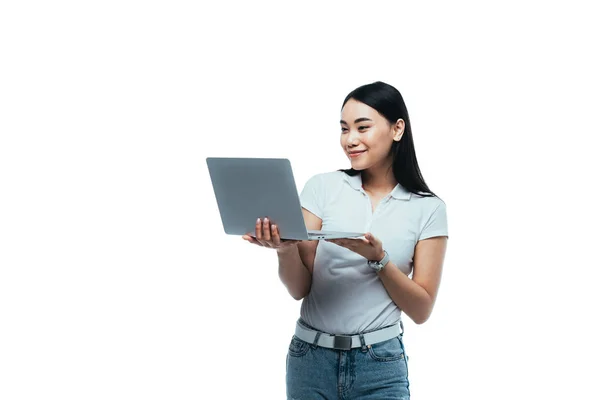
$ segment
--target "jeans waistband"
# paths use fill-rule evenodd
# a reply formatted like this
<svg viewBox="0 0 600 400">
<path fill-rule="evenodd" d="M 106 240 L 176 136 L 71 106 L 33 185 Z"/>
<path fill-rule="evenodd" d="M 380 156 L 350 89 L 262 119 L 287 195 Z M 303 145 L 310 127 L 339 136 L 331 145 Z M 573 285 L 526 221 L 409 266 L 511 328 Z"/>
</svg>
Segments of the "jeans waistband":
<svg viewBox="0 0 600 400">
<path fill-rule="evenodd" d="M 400 335 L 404 332 L 401 321 L 393 325 L 374 330 L 352 335 L 339 335 L 329 334 L 315 329 L 300 319 L 297 321 L 295 334 L 299 339 L 317 346 L 341 350 L 349 350 L 353 348 L 365 348 L 371 345 L 391 339 Z"/>
</svg>

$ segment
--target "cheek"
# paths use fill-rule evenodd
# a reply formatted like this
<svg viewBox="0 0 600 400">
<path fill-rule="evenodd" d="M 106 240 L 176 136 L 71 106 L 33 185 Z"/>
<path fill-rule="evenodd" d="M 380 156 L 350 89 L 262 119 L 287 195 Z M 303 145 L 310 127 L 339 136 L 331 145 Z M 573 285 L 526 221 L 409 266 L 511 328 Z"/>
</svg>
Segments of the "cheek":
<svg viewBox="0 0 600 400">
<path fill-rule="evenodd" d="M 375 152 L 379 149 L 380 145 L 379 144 L 380 139 L 378 134 L 375 132 L 371 132 L 369 133 L 363 137 L 363 141 L 369 148 L 369 149 L 374 151 Z"/>
<path fill-rule="evenodd" d="M 388 147 L 387 144 L 389 140 L 386 134 L 382 132 L 371 132 L 365 139 L 369 146 L 371 148 L 378 152 L 384 151 Z"/>
</svg>

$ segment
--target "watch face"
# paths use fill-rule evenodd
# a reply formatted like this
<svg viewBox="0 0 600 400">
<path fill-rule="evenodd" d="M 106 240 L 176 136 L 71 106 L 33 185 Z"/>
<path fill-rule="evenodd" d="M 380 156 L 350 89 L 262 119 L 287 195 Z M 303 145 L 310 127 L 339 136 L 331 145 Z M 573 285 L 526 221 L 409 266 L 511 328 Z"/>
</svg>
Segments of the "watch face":
<svg viewBox="0 0 600 400">
<path fill-rule="evenodd" d="M 379 262 L 375 261 L 369 261 L 368 264 L 371 268 L 376 270 L 377 271 L 381 270 L 383 266 Z"/>
</svg>

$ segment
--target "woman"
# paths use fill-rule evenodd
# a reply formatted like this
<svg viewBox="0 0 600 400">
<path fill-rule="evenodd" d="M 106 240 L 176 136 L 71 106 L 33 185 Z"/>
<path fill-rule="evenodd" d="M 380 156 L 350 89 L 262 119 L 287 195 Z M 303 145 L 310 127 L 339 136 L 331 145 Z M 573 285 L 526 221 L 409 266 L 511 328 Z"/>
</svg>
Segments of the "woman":
<svg viewBox="0 0 600 400">
<path fill-rule="evenodd" d="M 366 232 L 364 238 L 317 241 L 282 241 L 279 237 L 277 226 L 266 218 L 257 220 L 255 236 L 245 235 L 244 239 L 254 244 L 275 249 L 279 259 L 279 276 L 293 298 L 303 299 L 300 317 L 288 351 L 286 379 L 288 399 L 406 399 L 410 397 L 407 365 L 402 338 L 401 311 L 418 324 L 424 323 L 431 314 L 439 287 L 448 234 L 445 205 L 425 184 L 417 163 L 408 113 L 400 92 L 386 83 L 376 82 L 356 88 L 344 100 L 341 112 L 341 146 L 351 162 L 351 169 L 318 174 L 308 180 L 300 197 L 307 229 L 335 231 Z"/>
</svg>

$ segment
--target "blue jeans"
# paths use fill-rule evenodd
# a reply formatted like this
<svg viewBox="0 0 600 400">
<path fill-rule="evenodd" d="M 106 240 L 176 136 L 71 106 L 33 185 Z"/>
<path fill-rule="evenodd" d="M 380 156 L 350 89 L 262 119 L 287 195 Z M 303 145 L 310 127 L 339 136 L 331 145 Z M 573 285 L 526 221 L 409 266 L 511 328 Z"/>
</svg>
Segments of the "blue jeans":
<svg viewBox="0 0 600 400">
<path fill-rule="evenodd" d="M 364 400 L 370 400 L 397 399 L 406 400 L 410 399 L 407 363 L 401 334 L 389 340 L 372 345 L 365 349 L 357 348 L 349 350 L 338 350 L 319 347 L 301 340 L 294 335 L 291 341 L 287 357 L 286 379 L 287 400 L 310 400 L 321 399 L 332 400 L 336 399 L 345 400 L 357 399 Z"/>
</svg>

